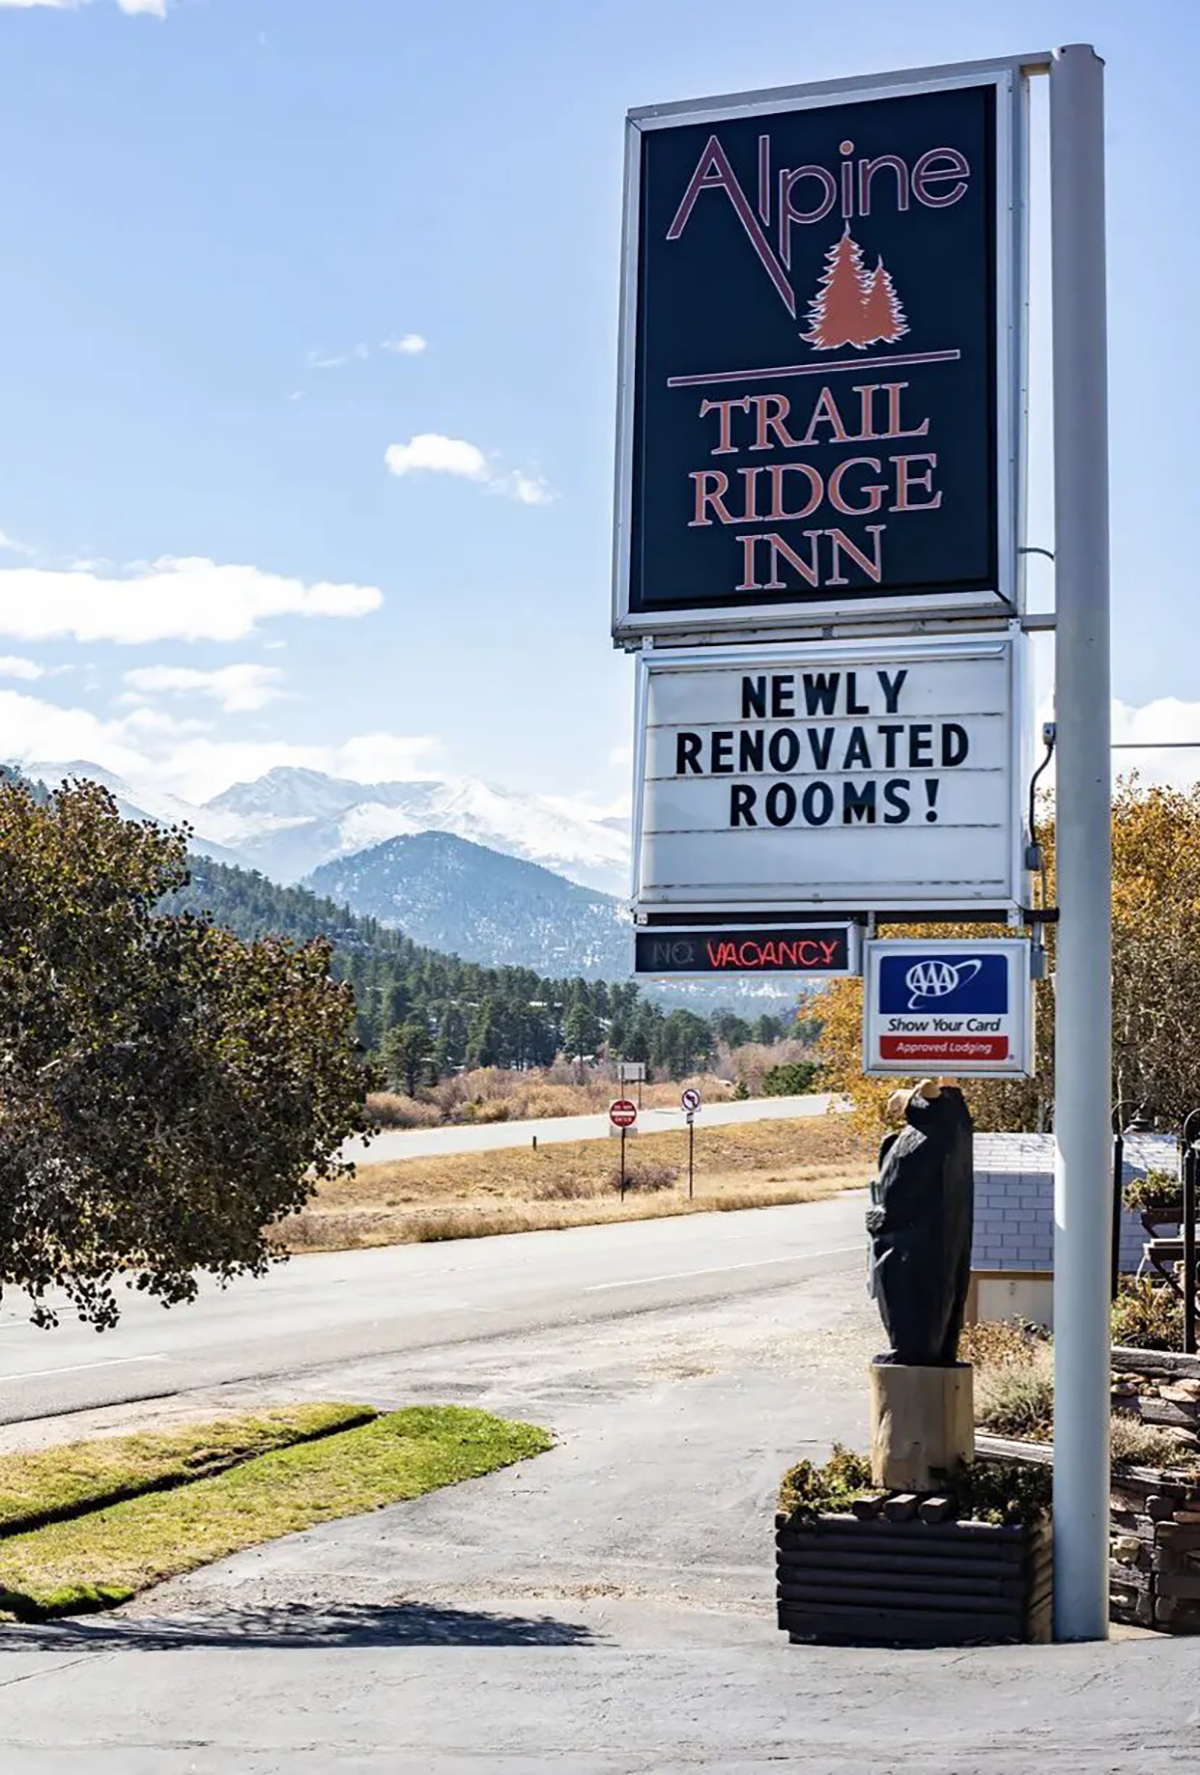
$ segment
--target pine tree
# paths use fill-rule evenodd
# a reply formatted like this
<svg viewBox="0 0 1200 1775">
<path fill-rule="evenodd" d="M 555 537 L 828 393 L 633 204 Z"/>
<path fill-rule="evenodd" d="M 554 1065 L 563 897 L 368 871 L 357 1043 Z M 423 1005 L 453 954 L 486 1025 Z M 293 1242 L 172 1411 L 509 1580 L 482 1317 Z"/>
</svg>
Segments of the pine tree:
<svg viewBox="0 0 1200 1775">
<path fill-rule="evenodd" d="M 410 1096 L 415 1095 L 423 1073 L 427 1070 L 430 1054 L 430 1038 L 428 1029 L 422 1024 L 411 1022 L 394 1026 L 387 1032 L 382 1044 L 382 1060 L 389 1082 L 394 1089 L 403 1089 Z"/>
<path fill-rule="evenodd" d="M 890 275 L 880 257 L 875 270 L 869 274 L 863 309 L 863 344 L 895 342 L 909 330 L 905 315 Z"/>
<path fill-rule="evenodd" d="M 859 349 L 867 342 L 864 336 L 864 303 L 866 276 L 863 268 L 861 250 L 850 234 L 848 222 L 842 235 L 826 253 L 826 268 L 807 317 L 810 330 L 800 336 L 819 350 L 827 350 L 849 345 Z"/>
</svg>

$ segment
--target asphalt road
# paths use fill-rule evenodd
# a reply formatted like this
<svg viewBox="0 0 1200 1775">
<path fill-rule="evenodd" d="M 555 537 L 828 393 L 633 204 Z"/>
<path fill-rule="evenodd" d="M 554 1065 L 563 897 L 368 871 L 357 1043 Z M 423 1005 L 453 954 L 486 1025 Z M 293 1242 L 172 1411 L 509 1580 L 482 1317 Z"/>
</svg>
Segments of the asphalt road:
<svg viewBox="0 0 1200 1775">
<path fill-rule="evenodd" d="M 155 1397 L 375 1355 L 446 1349 L 483 1338 L 606 1319 L 686 1302 L 696 1305 L 781 1284 L 827 1269 L 863 1265 L 861 1201 L 850 1196 L 797 1207 L 676 1218 L 296 1258 L 260 1280 L 239 1281 L 223 1291 L 207 1286 L 195 1305 L 168 1310 L 129 1292 L 118 1329 L 100 1335 L 68 1318 L 51 1333 L 34 1330 L 12 1297 L 0 1315 L 0 1423 Z"/>
<path fill-rule="evenodd" d="M 783 1767 L 815 1775 L 1162 1775 L 1200 1763 L 1193 1644 L 1149 1639 L 1104 1646 L 905 1653 L 791 1647 L 773 1625 L 772 1500 L 784 1465 L 841 1438 L 862 1447 L 868 1423 L 864 1365 L 880 1334 L 861 1284 L 860 1198 L 796 1208 L 358 1255 L 347 1272 L 314 1258 L 263 1290 L 257 1321 L 248 1300 L 226 1305 L 230 1332 L 248 1340 L 240 1357 L 202 1307 L 194 1320 L 192 1377 L 281 1360 L 292 1337 L 298 1368 L 186 1396 L 192 1409 L 269 1399 L 457 1400 L 546 1424 L 558 1438 L 549 1454 L 481 1479 L 245 1552 L 162 1588 L 116 1614 L 38 1628 L 0 1627 L 0 1757 L 31 1775 L 523 1775 L 772 1775 Z M 463 1342 L 438 1342 L 415 1322 L 435 1304 L 458 1315 Z M 324 1316 L 327 1364 L 314 1367 L 305 1311 Z"/>
<path fill-rule="evenodd" d="M 368 1145 L 360 1141 L 347 1142 L 345 1156 L 359 1162 L 373 1163 L 445 1154 L 527 1147 L 536 1136 L 538 1145 L 610 1137 L 608 1113 L 501 1123 L 380 1132 Z M 813 1116 L 825 1113 L 831 1101 L 829 1093 L 704 1104 L 697 1118 L 697 1127 Z M 638 1125 L 643 1132 L 657 1132 L 685 1126 L 682 1108 L 646 1108 L 641 1111 Z"/>
</svg>

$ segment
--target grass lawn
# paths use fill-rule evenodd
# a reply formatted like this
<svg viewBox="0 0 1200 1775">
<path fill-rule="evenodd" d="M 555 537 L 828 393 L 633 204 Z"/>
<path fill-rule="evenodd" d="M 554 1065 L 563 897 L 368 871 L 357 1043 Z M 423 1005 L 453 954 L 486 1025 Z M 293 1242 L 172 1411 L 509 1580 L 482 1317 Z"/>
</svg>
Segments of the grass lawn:
<svg viewBox="0 0 1200 1775">
<path fill-rule="evenodd" d="M 36 1620 L 114 1606 L 154 1584 L 243 1549 L 316 1524 L 413 1498 L 429 1490 L 484 1474 L 550 1448 L 553 1438 L 537 1427 L 458 1407 L 416 1407 L 379 1416 L 356 1428 L 260 1454 L 226 1470 L 167 1491 L 154 1491 L 66 1521 L 0 1539 L 0 1608 L 21 1620 Z M 0 1462 L 0 1487 L 4 1486 L 6 1459 Z"/>
<path fill-rule="evenodd" d="M 842 1115 L 706 1127 L 697 1121 L 695 1199 L 687 1196 L 687 1136 L 683 1128 L 639 1136 L 627 1143 L 627 1160 L 633 1184 L 623 1204 L 619 1197 L 617 1140 L 598 1140 L 360 1165 L 354 1178 L 322 1185 L 311 1205 L 276 1229 L 280 1244 L 290 1251 L 329 1250 L 566 1227 L 583 1224 L 806 1202 L 862 1185 L 874 1168 L 873 1147 Z"/>
<path fill-rule="evenodd" d="M 202 1478 L 278 1448 L 369 1422 L 378 1414 L 370 1407 L 333 1402 L 271 1410 L 162 1433 L 127 1435 L 64 1445 L 36 1452 L 0 1457 L 0 1536 L 8 1536 L 153 1490 L 167 1488 Z"/>
</svg>

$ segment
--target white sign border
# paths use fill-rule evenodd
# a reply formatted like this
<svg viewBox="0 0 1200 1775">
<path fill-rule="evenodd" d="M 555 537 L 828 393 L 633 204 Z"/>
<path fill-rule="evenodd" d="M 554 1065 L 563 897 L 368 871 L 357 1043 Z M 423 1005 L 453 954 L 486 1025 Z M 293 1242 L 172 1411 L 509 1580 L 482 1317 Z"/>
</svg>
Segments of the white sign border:
<svg viewBox="0 0 1200 1775">
<path fill-rule="evenodd" d="M 836 620 L 898 622 L 982 612 L 1003 617 L 1024 611 L 1024 562 L 1018 548 L 1024 520 L 1026 466 L 1023 441 L 1027 388 L 1028 75 L 1048 68 L 1052 59 L 1047 51 L 1028 56 L 872 75 L 861 78 L 765 90 L 634 109 L 627 114 L 619 313 L 612 617 L 613 644 L 632 649 L 646 635 L 742 635 L 784 629 L 792 632 Z M 633 614 L 630 610 L 630 559 L 633 492 L 641 144 L 643 131 L 696 123 L 986 85 L 994 86 L 997 98 L 996 199 L 996 492 L 998 519 L 997 586 L 993 589 L 840 600 L 836 597 L 751 610 L 691 608 Z"/>
<path fill-rule="evenodd" d="M 913 921 L 935 921 L 940 914 L 972 912 L 983 921 L 989 912 L 1006 916 L 1029 905 L 1030 879 L 1026 866 L 1026 789 L 1030 776 L 1031 719 L 1029 705 L 1032 683 L 1028 638 L 1015 620 L 998 629 L 961 636 L 904 637 L 886 634 L 857 640 L 820 643 L 779 640 L 759 646 L 647 647 L 639 655 L 635 695 L 634 790 L 632 817 L 632 912 L 635 922 L 644 912 L 679 918 L 698 913 L 724 914 L 733 922 L 753 923 L 760 914 L 791 914 L 836 923 L 879 912 L 912 911 Z M 674 901 L 642 899 L 641 876 L 647 754 L 648 687 L 651 672 L 696 668 L 770 670 L 778 664 L 806 669 L 835 663 L 855 664 L 865 654 L 893 661 L 967 657 L 999 644 L 1009 649 L 1010 785 L 1010 892 L 1006 895 L 941 900 L 914 908 L 911 894 L 889 896 L 878 891 L 853 903 L 782 897 L 732 905 L 719 898 Z"/>
<path fill-rule="evenodd" d="M 937 938 L 869 939 L 863 945 L 862 1069 L 865 1076 L 918 1078 L 936 1071 L 931 1065 L 923 1067 L 900 1061 L 891 1062 L 876 1058 L 873 1051 L 878 1037 L 878 961 L 883 955 L 901 953 L 975 956 L 982 953 L 1014 955 L 1018 959 L 1013 1061 L 1009 1062 L 956 1062 L 944 1069 L 947 1076 L 970 1078 L 1023 1079 L 1035 1077 L 1035 1009 L 1031 965 L 1033 945 L 1027 938 L 942 939 Z"/>
</svg>

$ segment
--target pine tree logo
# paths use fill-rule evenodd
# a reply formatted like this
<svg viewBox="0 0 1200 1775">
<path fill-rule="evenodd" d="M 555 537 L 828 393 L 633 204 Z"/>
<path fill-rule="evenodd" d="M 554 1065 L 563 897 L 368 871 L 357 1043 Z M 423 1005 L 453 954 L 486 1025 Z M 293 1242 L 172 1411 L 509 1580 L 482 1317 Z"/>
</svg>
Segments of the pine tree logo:
<svg viewBox="0 0 1200 1775">
<path fill-rule="evenodd" d="M 827 252 L 825 270 L 807 316 L 809 330 L 800 336 L 820 351 L 850 346 L 860 350 L 874 343 L 894 343 L 910 330 L 889 272 L 879 257 L 874 271 L 864 269 L 861 246 L 851 237 L 848 221 L 842 235 Z"/>
</svg>

